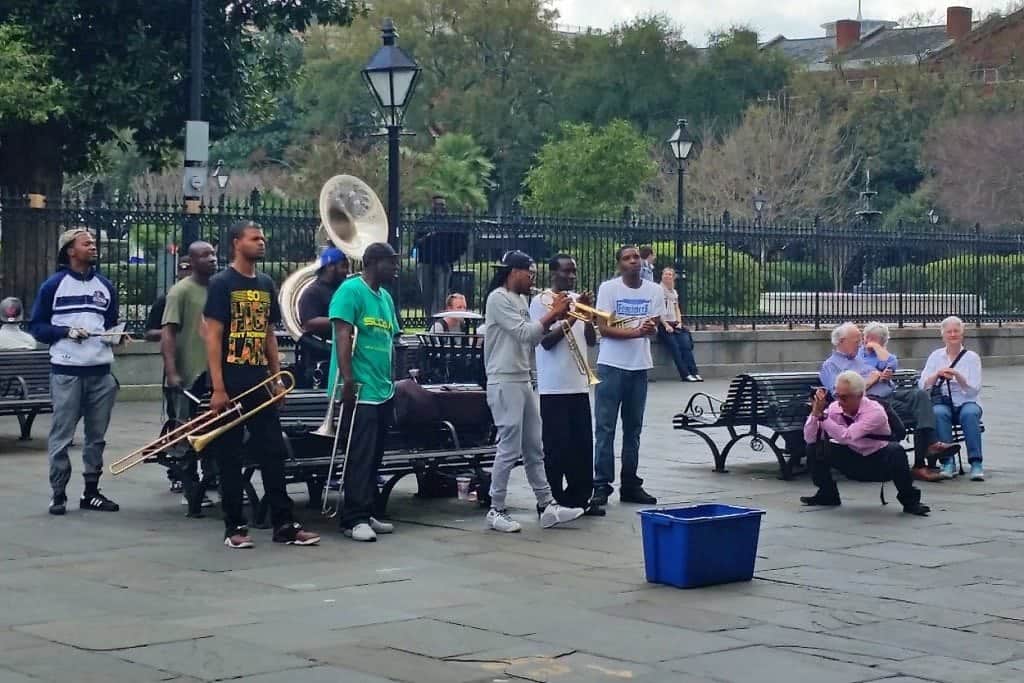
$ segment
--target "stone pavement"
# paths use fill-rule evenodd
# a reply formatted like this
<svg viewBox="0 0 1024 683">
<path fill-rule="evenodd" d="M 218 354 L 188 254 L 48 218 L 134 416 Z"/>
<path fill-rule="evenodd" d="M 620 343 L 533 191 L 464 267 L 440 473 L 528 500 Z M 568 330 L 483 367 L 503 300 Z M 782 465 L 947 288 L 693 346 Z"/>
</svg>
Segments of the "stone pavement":
<svg viewBox="0 0 1024 683">
<path fill-rule="evenodd" d="M 298 683 L 462 683 L 499 681 L 741 683 L 978 682 L 1024 681 L 1024 496 L 1014 430 L 1024 398 L 1024 368 L 998 368 L 985 377 L 987 483 L 959 480 L 925 486 L 925 500 L 935 510 L 929 519 L 904 516 L 897 505 L 879 506 L 877 485 L 841 483 L 845 506 L 836 510 L 801 509 L 796 497 L 811 491 L 808 481 L 781 482 L 771 457 L 739 447 L 726 475 L 715 474 L 705 445 L 671 430 L 670 420 L 694 386 L 662 382 L 651 385 L 642 463 L 649 487 L 663 503 L 723 502 L 767 509 L 763 522 L 756 575 L 752 582 L 687 591 L 645 583 L 637 507 L 612 503 L 605 519 L 586 519 L 545 532 L 531 521 L 532 500 L 517 469 L 512 501 L 526 528 L 512 537 L 485 531 L 481 509 L 454 500 L 419 501 L 407 480 L 392 498 L 397 534 L 363 546 L 341 538 L 327 521 L 303 510 L 307 523 L 326 534 L 320 548 L 276 547 L 266 531 L 256 531 L 257 549 L 231 552 L 222 546 L 219 513 L 200 520 L 186 519 L 178 497 L 168 493 L 162 469 L 147 465 L 103 484 L 123 508 L 117 515 L 72 510 L 64 519 L 46 515 L 45 419 L 40 421 L 31 444 L 18 444 L 14 419 L 0 420 L 0 683 L 241 680 Z M 156 435 L 159 410 L 154 404 L 119 404 L 109 442 L 108 461 Z M 709 382 L 699 388 L 721 395 L 725 382 Z"/>
</svg>

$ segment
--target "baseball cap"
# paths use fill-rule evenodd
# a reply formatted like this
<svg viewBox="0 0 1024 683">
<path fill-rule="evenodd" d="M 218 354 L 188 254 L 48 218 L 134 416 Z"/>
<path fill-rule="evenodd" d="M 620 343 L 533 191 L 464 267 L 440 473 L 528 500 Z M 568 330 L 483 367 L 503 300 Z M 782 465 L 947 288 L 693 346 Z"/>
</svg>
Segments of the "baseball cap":
<svg viewBox="0 0 1024 683">
<path fill-rule="evenodd" d="M 90 232 L 85 228 L 74 228 L 62 232 L 58 241 L 58 252 L 62 252 L 65 247 L 73 242 L 80 234 L 87 234 Z"/>
<path fill-rule="evenodd" d="M 8 297 L 0 301 L 0 322 L 11 323 L 18 322 L 22 319 L 23 307 L 22 303 L 17 297 Z"/>
<path fill-rule="evenodd" d="M 320 255 L 318 262 L 318 268 L 321 269 L 334 264 L 347 261 L 347 257 L 345 255 L 340 249 L 333 247 L 327 247 Z"/>
<path fill-rule="evenodd" d="M 530 256 L 523 252 L 518 250 L 513 250 L 505 253 L 498 265 L 499 268 L 508 269 L 519 269 L 528 270 L 534 265 L 534 261 Z"/>
</svg>

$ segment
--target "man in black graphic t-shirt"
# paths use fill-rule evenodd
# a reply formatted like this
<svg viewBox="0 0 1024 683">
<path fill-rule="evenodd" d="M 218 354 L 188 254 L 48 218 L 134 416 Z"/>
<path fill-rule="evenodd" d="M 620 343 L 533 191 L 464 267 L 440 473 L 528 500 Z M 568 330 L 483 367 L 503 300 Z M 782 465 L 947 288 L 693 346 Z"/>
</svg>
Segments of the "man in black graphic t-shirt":
<svg viewBox="0 0 1024 683">
<path fill-rule="evenodd" d="M 279 354 L 273 326 L 282 319 L 273 280 L 256 270 L 256 261 L 265 256 L 266 242 L 261 227 L 252 221 L 243 221 L 231 227 L 233 258 L 231 265 L 210 280 L 206 305 L 203 312 L 207 327 L 206 345 L 210 379 L 213 391 L 210 408 L 219 412 L 231 407 L 229 398 L 255 386 L 280 369 Z M 285 451 L 277 405 L 260 410 L 242 424 L 217 438 L 211 445 L 219 465 L 225 526 L 225 545 L 230 548 L 253 548 L 242 509 L 242 445 L 245 428 L 250 432 L 249 448 L 255 448 L 274 529 L 274 542 L 298 545 L 311 545 L 319 542 L 319 535 L 305 530 L 293 520 L 285 485 L 283 459 Z M 242 411 L 249 410 L 266 401 L 269 395 L 256 390 L 243 401 Z M 278 383 L 271 389 L 276 393 L 285 389 Z"/>
</svg>

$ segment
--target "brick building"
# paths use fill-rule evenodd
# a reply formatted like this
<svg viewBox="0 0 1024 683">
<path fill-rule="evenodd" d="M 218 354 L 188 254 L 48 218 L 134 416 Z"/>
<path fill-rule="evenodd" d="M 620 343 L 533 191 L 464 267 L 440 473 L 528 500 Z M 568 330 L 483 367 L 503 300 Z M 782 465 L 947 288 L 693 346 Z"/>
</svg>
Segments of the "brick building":
<svg viewBox="0 0 1024 683">
<path fill-rule="evenodd" d="M 825 36 L 793 39 L 780 35 L 763 44 L 761 49 L 777 49 L 810 73 L 842 78 L 853 88 L 878 89 L 880 73 L 895 66 L 916 66 L 935 72 L 957 70 L 966 72 L 971 79 L 987 84 L 1020 81 L 1024 76 L 1020 60 L 1024 55 L 1024 8 L 1004 17 L 997 16 L 975 22 L 971 7 L 947 7 L 945 24 L 900 28 L 895 22 L 857 19 L 845 19 L 824 24 Z"/>
</svg>

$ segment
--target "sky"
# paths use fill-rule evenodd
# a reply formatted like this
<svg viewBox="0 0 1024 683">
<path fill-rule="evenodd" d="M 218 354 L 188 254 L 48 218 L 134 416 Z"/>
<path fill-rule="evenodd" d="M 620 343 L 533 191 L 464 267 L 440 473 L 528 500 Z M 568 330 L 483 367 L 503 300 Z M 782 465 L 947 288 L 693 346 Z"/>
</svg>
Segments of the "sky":
<svg viewBox="0 0 1024 683">
<path fill-rule="evenodd" d="M 695 46 L 706 46 L 708 32 L 744 22 L 758 31 L 763 40 L 781 34 L 793 38 L 825 35 L 820 26 L 824 22 L 845 18 L 856 18 L 858 0 L 775 0 L 769 3 L 762 0 L 716 0 L 712 2 L 697 0 L 553 0 L 561 15 L 559 23 L 605 28 L 624 22 L 638 15 L 657 13 L 666 14 L 682 27 L 685 39 Z M 1010 0 L 945 1 L 923 0 L 862 0 L 864 18 L 894 20 L 915 12 L 935 13 L 941 17 L 938 23 L 944 22 L 946 6 L 959 4 L 973 7 L 975 19 L 982 18 L 994 9 L 1005 9 Z M 707 6 L 715 8 L 710 13 Z"/>
</svg>

